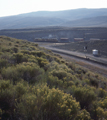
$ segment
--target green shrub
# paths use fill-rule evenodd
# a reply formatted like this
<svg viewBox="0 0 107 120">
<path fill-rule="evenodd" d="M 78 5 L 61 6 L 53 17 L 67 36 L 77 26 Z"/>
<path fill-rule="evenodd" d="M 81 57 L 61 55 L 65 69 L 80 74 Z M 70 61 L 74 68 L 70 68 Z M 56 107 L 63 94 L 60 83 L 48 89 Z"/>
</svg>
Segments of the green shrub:
<svg viewBox="0 0 107 120">
<path fill-rule="evenodd" d="M 89 105 L 94 101 L 96 100 L 96 95 L 92 88 L 90 87 L 74 87 L 72 88 L 73 92 L 73 96 L 77 99 L 75 100 L 79 101 L 82 109 L 85 108 L 87 108 L 88 110 Z"/>
<path fill-rule="evenodd" d="M 0 92 L 0 107 L 2 110 L 6 110 L 5 111 L 10 109 L 12 103 L 11 103 L 13 98 L 13 94 L 12 91 L 8 90 L 3 90 L 5 91 Z"/>
<path fill-rule="evenodd" d="M 46 77 L 47 84 L 49 87 L 50 88 L 54 88 L 52 87 L 58 88 L 59 87 L 63 87 L 63 81 L 58 79 L 58 78 L 51 75 L 48 75 L 47 79 Z"/>
<path fill-rule="evenodd" d="M 48 119 L 52 120 L 55 119 L 62 119 L 62 120 L 74 118 L 77 114 L 79 109 L 79 105 L 73 98 L 73 97 L 68 94 L 65 93 L 65 94 L 59 90 L 57 89 L 52 88 L 54 89 L 50 90 L 44 102 L 43 108 L 44 116 L 49 117 Z"/>
<path fill-rule="evenodd" d="M 9 48 L 2 48 L 2 52 L 11 52 L 11 49 Z"/>
<path fill-rule="evenodd" d="M 106 89 L 107 87 L 107 82 L 103 81 L 99 84 L 101 84 L 100 87 L 104 89 Z"/>
<path fill-rule="evenodd" d="M 76 119 L 74 120 L 91 120 L 91 118 L 89 112 L 88 112 L 84 109 L 80 111 L 76 117 Z"/>
<path fill-rule="evenodd" d="M 104 120 L 102 119 L 106 120 L 107 118 L 107 110 L 106 112 L 103 108 L 99 107 L 96 109 L 96 111 L 98 120 Z"/>
<path fill-rule="evenodd" d="M 30 54 L 30 51 L 28 50 L 21 50 L 20 52 L 24 54 Z"/>
<path fill-rule="evenodd" d="M 14 48 L 11 48 L 14 53 L 17 53 L 18 52 L 18 48 L 16 47 L 12 47 Z"/>
<path fill-rule="evenodd" d="M 72 99 L 74 98 L 68 94 L 64 93 L 61 91 L 57 89 L 50 89 L 45 85 L 41 85 L 43 86 L 39 86 L 35 87 L 35 86 L 31 88 L 32 93 L 33 94 L 29 93 L 23 95 L 21 100 L 16 105 L 17 110 L 18 112 L 19 118 L 28 119 L 32 120 L 35 119 L 39 119 L 50 120 L 59 119 L 63 120 L 68 119 L 74 119 L 78 113 L 80 108 L 79 105 L 79 103 L 74 100 L 76 99 Z"/>
<path fill-rule="evenodd" d="M 56 70 L 58 71 L 55 70 L 50 73 L 54 76 L 56 76 L 60 79 L 62 79 L 67 76 L 67 72 L 63 70 Z"/>
<path fill-rule="evenodd" d="M 24 82 L 20 82 L 16 84 L 14 92 L 15 92 L 16 99 L 21 98 L 19 97 L 23 97 L 21 96 L 25 94 L 26 92 L 27 94 L 27 88 L 28 86 L 25 87 L 23 83 Z"/>
<path fill-rule="evenodd" d="M 107 95 L 107 93 L 104 89 L 100 88 L 98 92 L 98 97 L 105 98 Z"/>
<path fill-rule="evenodd" d="M 99 82 L 97 81 L 99 80 L 93 77 L 90 77 L 89 80 L 90 80 L 90 84 L 93 86 L 97 87 L 98 89 Z"/>
<path fill-rule="evenodd" d="M 11 82 L 9 81 L 0 80 L 0 108 L 1 112 L 0 115 L 1 113 L 1 118 L 2 120 L 6 120 L 11 118 L 13 117 L 11 117 L 14 112 L 15 104 L 14 104 L 15 102 L 14 98 L 15 98 L 13 86 L 9 83 Z"/>
<path fill-rule="evenodd" d="M 31 51 L 30 54 L 33 55 L 40 57 L 44 56 L 46 54 L 44 52 L 40 51 Z"/>
<path fill-rule="evenodd" d="M 9 65 L 9 63 L 7 59 L 0 59 L 0 69 L 5 68 L 3 67 L 8 67 Z"/>
<path fill-rule="evenodd" d="M 8 80 L 9 81 L 1 80 L 0 81 L 0 91 L 10 88 L 11 84 L 10 86 L 10 81 Z"/>
<path fill-rule="evenodd" d="M 4 79 L 9 79 L 13 81 L 14 82 L 18 81 L 22 79 L 30 83 L 33 83 L 39 80 L 39 76 L 42 74 L 44 74 L 43 68 L 42 70 L 37 64 L 31 63 L 21 63 L 23 64 L 19 64 L 17 65 L 12 67 L 4 68 L 2 71 L 2 75 Z"/>
<path fill-rule="evenodd" d="M 47 60 L 41 57 L 37 57 L 38 63 L 40 67 L 43 67 L 49 63 Z"/>
<path fill-rule="evenodd" d="M 31 55 L 28 55 L 28 62 L 34 63 L 38 64 L 38 61 L 35 56 Z"/>
<path fill-rule="evenodd" d="M 23 40 L 19 40 L 7 37 L 0 37 L 0 119 L 5 120 L 63 120 L 92 120 L 90 119 L 97 120 L 107 120 L 107 92 L 106 90 L 107 86 L 107 82 L 106 78 L 102 77 L 101 76 L 86 70 L 79 66 L 71 62 L 70 63 L 63 60 L 61 56 L 57 54 L 52 53 L 52 51 L 40 47 L 33 43 Z"/>
<path fill-rule="evenodd" d="M 99 101 L 100 106 L 104 109 L 106 109 L 107 107 L 107 97 L 104 99 Z"/>
<path fill-rule="evenodd" d="M 45 58 L 50 62 L 52 62 L 54 59 L 52 55 L 47 54 L 45 55 L 46 57 Z"/>
<path fill-rule="evenodd" d="M 13 57 L 14 62 L 18 64 L 23 62 L 27 62 L 28 60 L 27 56 L 24 56 L 23 53 L 15 53 L 14 52 Z"/>
</svg>

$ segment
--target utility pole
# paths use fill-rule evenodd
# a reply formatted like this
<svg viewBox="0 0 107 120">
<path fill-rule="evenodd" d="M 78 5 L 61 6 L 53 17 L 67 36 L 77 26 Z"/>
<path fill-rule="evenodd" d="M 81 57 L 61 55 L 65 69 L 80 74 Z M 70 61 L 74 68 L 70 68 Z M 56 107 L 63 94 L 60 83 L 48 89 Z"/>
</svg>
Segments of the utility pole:
<svg viewBox="0 0 107 120">
<path fill-rule="evenodd" d="M 84 43 L 85 41 L 84 51 L 86 59 L 87 59 L 86 52 L 87 52 L 87 48 L 86 37 L 86 33 L 84 33 Z"/>
</svg>

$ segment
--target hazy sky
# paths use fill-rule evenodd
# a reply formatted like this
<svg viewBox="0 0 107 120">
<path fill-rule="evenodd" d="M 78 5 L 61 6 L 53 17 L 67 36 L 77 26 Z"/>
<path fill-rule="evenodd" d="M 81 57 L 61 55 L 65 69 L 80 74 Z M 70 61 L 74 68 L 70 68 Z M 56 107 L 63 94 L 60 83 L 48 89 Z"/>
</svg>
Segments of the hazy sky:
<svg viewBox="0 0 107 120">
<path fill-rule="evenodd" d="M 23 13 L 25 13 L 37 11 L 47 10 L 50 11 L 65 10 L 71 9 L 82 8 L 107 8 L 107 0 L 0 0 L 0 17 L 4 16 L 15 15 Z"/>
</svg>

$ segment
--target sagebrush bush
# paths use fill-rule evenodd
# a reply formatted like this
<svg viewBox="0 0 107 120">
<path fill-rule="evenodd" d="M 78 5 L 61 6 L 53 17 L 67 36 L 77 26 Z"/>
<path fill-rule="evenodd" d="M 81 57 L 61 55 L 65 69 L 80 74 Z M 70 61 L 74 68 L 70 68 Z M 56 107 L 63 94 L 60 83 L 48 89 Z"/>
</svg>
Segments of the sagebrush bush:
<svg viewBox="0 0 107 120">
<path fill-rule="evenodd" d="M 9 66 L 9 61 L 6 59 L 0 59 L 0 70 L 5 67 L 5 68 Z"/>
<path fill-rule="evenodd" d="M 77 116 L 75 120 L 91 120 L 91 118 L 89 112 L 88 112 L 84 109 L 80 111 Z"/>
<path fill-rule="evenodd" d="M 48 73 L 48 77 L 46 79 L 47 84 L 49 87 L 50 88 L 56 87 L 54 88 L 62 87 L 63 85 L 63 81 L 58 79 L 58 77 L 55 77 L 49 74 Z"/>
<path fill-rule="evenodd" d="M 60 55 L 52 53 L 52 51 L 40 47 L 35 43 L 28 42 L 27 40 L 21 40 L 10 38 L 3 35 L 0 39 L 0 119 L 5 120 L 93 120 L 107 120 L 107 94 L 106 90 L 107 86 L 107 79 L 101 76 L 79 66 L 72 62 L 68 62 L 61 57 Z"/>
<path fill-rule="evenodd" d="M 23 53 L 15 53 L 14 52 L 13 57 L 14 62 L 18 64 L 23 62 L 27 62 L 28 61 L 28 57 L 26 55 L 25 57 Z"/>
<path fill-rule="evenodd" d="M 21 97 L 19 101 L 17 99 L 16 102 L 17 102 L 16 107 L 16 116 L 18 113 L 19 118 L 22 119 L 28 119 L 32 120 L 34 119 L 38 119 L 43 120 L 41 119 L 48 120 L 46 119 L 50 120 L 59 119 L 63 120 L 68 119 L 74 119 L 78 113 L 80 109 L 79 103 L 69 94 L 63 93 L 64 92 L 58 89 L 50 89 L 45 85 L 41 85 L 43 86 L 35 86 L 27 88 L 27 92 L 22 96 L 22 94 Z M 17 92 L 18 91 L 20 90 L 17 90 L 17 85 L 16 87 L 15 86 Z M 22 86 L 23 86 L 22 84 L 21 88 L 22 90 Z M 32 94 L 31 92 L 32 90 Z M 21 94 L 23 93 L 19 93 Z"/>
<path fill-rule="evenodd" d="M 41 57 L 37 57 L 36 59 L 38 60 L 38 63 L 40 67 L 43 67 L 49 63 L 46 59 Z"/>
<path fill-rule="evenodd" d="M 76 99 L 76 100 L 80 102 L 81 108 L 85 108 L 88 109 L 88 108 L 92 102 L 96 100 L 96 95 L 94 91 L 91 87 L 77 87 L 79 88 L 74 87 L 72 88 L 73 94 L 73 95 Z"/>
<path fill-rule="evenodd" d="M 34 83 L 39 80 L 39 75 L 44 74 L 44 70 L 40 68 L 37 64 L 33 63 L 21 63 L 23 64 L 19 64 L 16 66 L 5 68 L 2 70 L 2 75 L 4 79 L 9 79 L 13 81 L 14 82 L 15 82 L 22 79 L 28 82 L 29 83 Z"/>
</svg>

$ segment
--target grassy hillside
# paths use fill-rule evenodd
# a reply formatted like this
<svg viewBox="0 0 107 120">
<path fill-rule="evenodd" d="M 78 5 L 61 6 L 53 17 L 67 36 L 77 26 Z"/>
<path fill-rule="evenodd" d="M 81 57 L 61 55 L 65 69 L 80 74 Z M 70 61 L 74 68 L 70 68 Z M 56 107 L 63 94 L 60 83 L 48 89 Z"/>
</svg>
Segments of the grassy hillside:
<svg viewBox="0 0 107 120">
<path fill-rule="evenodd" d="M 1 36 L 0 39 L 0 119 L 5 120 L 44 120 L 92 120 L 92 119 L 96 120 L 107 119 L 107 79 L 99 75 L 95 74 L 76 65 L 71 62 L 67 62 L 58 55 L 53 53 L 49 50 L 39 47 L 37 44 L 22 40 L 6 37 Z"/>
</svg>

